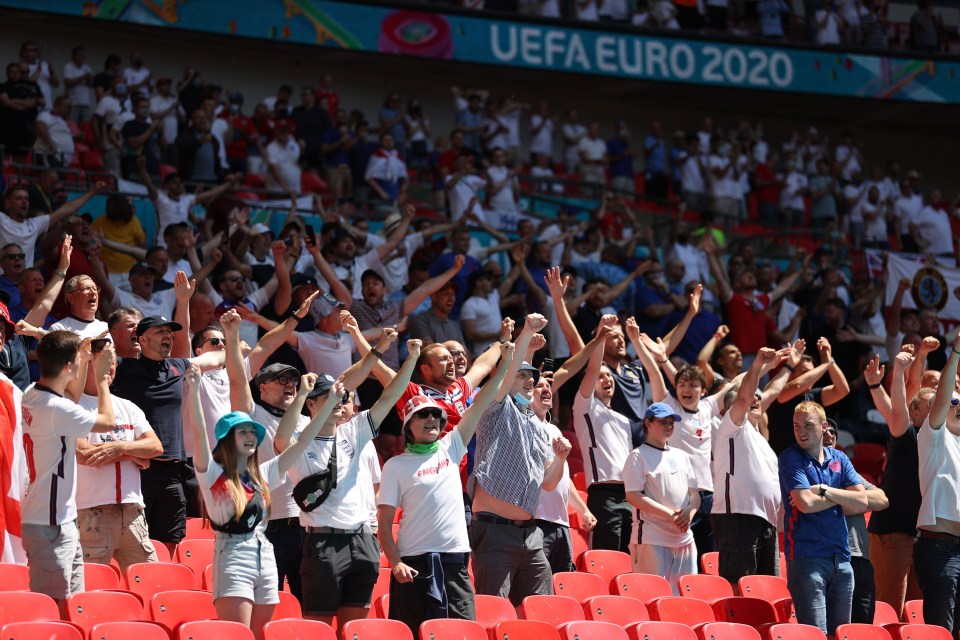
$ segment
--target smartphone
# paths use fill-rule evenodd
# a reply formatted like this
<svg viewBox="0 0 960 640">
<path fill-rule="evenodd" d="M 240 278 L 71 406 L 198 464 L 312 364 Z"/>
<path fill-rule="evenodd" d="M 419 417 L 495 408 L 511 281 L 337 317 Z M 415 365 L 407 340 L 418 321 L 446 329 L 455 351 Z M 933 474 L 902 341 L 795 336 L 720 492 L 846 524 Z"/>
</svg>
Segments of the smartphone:
<svg viewBox="0 0 960 640">
<path fill-rule="evenodd" d="M 108 338 L 100 338 L 91 340 L 91 353 L 98 353 L 102 351 L 105 347 L 109 340 Z"/>
<path fill-rule="evenodd" d="M 306 225 L 306 232 L 305 241 L 307 245 L 312 246 L 315 244 L 315 231 L 312 225 Z"/>
<path fill-rule="evenodd" d="M 292 247 L 294 242 L 292 237 L 285 237 L 283 241 L 288 247 Z"/>
<path fill-rule="evenodd" d="M 543 359 L 543 363 L 542 370 L 544 372 L 555 372 L 555 362 L 553 358 L 548 357 Z"/>
</svg>

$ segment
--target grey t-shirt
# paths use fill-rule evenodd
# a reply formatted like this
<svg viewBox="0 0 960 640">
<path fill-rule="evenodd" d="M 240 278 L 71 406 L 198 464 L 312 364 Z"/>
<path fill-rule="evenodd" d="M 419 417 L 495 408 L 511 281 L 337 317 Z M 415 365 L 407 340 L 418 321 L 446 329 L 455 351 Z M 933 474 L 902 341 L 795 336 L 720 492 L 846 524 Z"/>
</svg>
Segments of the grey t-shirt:
<svg viewBox="0 0 960 640">
<path fill-rule="evenodd" d="M 846 516 L 849 540 L 849 549 L 852 557 L 861 557 L 869 561 L 869 550 L 867 526 L 866 520 L 864 514 L 857 514 L 859 515 Z M 861 481 L 867 491 L 871 490 L 877 487 L 861 478 Z"/>
</svg>

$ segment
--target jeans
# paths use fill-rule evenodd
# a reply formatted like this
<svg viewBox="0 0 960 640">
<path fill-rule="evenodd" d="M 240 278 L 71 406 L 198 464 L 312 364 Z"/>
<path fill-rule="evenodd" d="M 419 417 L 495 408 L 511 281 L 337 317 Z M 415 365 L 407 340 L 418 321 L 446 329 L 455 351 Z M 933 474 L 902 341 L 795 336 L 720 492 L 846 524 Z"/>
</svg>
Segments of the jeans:
<svg viewBox="0 0 960 640">
<path fill-rule="evenodd" d="M 921 538 L 917 539 L 914 548 L 914 566 L 923 595 L 923 611 L 925 624 L 941 626 L 949 630 L 956 636 L 960 619 L 960 599 L 958 599 L 958 586 L 960 586 L 960 546 L 949 541 Z"/>
<path fill-rule="evenodd" d="M 827 556 L 829 557 L 797 558 L 788 562 L 787 573 L 788 587 L 793 601 L 798 623 L 816 626 L 826 634 L 833 635 L 837 626 L 850 623 L 854 578 L 850 561 L 841 556 Z"/>
</svg>

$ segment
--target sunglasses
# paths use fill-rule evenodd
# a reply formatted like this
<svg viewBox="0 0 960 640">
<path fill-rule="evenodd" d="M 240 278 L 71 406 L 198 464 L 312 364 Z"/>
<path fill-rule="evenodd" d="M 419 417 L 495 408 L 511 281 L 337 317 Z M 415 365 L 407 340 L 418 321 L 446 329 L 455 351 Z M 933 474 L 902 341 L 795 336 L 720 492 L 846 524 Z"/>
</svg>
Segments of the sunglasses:
<svg viewBox="0 0 960 640">
<path fill-rule="evenodd" d="M 414 416 L 423 419 L 427 419 L 431 417 L 438 420 L 442 417 L 443 412 L 439 409 L 435 408 L 426 408 L 415 412 Z"/>
<path fill-rule="evenodd" d="M 204 340 L 204 344 L 208 342 L 215 346 L 221 346 L 225 345 L 225 339 L 218 337 L 212 337 Z"/>
<path fill-rule="evenodd" d="M 21 260 L 25 260 L 25 253 L 16 253 L 14 254 L 5 254 L 3 257 L 7 259 Z"/>
<path fill-rule="evenodd" d="M 837 432 L 835 429 L 829 428 L 825 430 L 825 433 L 829 434 L 835 437 L 837 436 Z"/>
<path fill-rule="evenodd" d="M 231 276 L 224 279 L 227 280 L 231 282 L 239 282 L 244 280 L 243 276 Z"/>
</svg>

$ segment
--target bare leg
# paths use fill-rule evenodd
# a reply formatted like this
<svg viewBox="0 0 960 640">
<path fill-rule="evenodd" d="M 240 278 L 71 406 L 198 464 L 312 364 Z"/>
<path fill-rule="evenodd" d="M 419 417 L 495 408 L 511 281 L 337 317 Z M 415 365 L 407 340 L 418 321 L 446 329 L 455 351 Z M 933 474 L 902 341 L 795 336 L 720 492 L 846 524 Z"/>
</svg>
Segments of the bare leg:
<svg viewBox="0 0 960 640">
<path fill-rule="evenodd" d="M 276 605 L 271 604 L 267 605 L 254 605 L 253 607 L 250 626 L 256 640 L 262 640 L 263 636 L 263 628 L 266 623 L 270 621 L 274 613 Z"/>
<path fill-rule="evenodd" d="M 222 620 L 238 622 L 248 627 L 251 627 L 251 621 L 254 605 L 252 601 L 248 599 L 239 597 L 220 597 L 214 603 L 218 615 L 218 619 Z"/>
<path fill-rule="evenodd" d="M 338 609 L 337 618 L 338 628 L 342 637 L 342 630 L 347 623 L 353 620 L 362 619 L 367 619 L 369 612 L 369 607 L 341 607 Z"/>
</svg>

